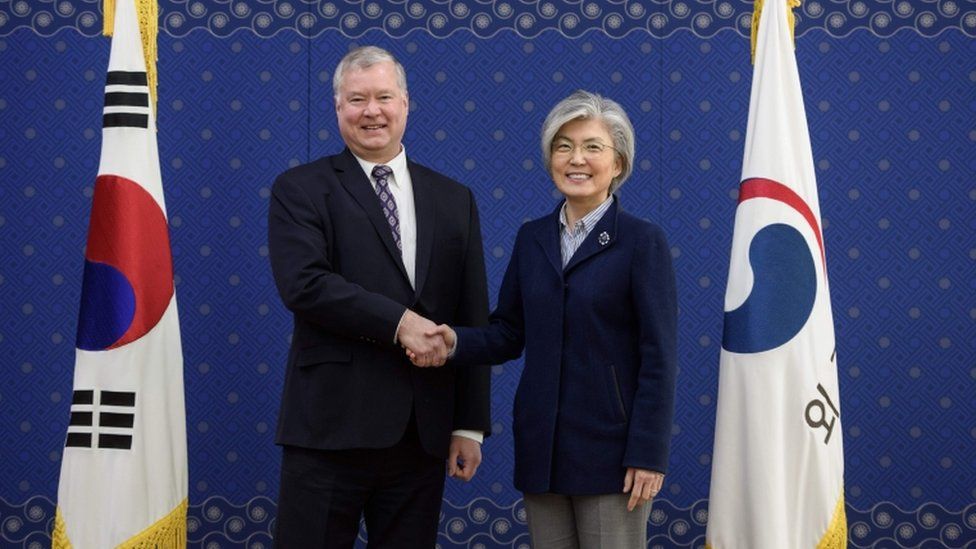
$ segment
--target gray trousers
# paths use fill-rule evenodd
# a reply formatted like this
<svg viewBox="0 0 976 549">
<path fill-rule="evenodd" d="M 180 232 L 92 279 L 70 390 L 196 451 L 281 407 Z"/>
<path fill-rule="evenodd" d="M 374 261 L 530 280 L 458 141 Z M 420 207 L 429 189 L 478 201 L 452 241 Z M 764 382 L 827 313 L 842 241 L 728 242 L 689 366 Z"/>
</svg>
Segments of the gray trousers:
<svg viewBox="0 0 976 549">
<path fill-rule="evenodd" d="M 577 496 L 567 496 L 555 494 L 524 494 L 524 500 L 532 546 L 536 549 L 647 549 L 647 525 L 652 502 L 639 505 L 632 511 L 626 510 L 630 494 L 616 494 Z"/>
</svg>

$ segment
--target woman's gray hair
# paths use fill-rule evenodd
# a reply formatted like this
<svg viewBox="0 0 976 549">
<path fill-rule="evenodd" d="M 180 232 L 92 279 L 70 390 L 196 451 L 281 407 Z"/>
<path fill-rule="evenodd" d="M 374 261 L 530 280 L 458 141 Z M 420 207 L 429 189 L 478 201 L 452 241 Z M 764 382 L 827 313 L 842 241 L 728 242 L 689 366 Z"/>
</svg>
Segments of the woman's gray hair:
<svg viewBox="0 0 976 549">
<path fill-rule="evenodd" d="M 406 94 L 407 90 L 407 81 L 405 71 L 403 67 L 390 52 L 375 46 L 363 46 L 352 50 L 344 56 L 335 70 L 332 83 L 334 98 L 338 99 L 343 78 L 350 69 L 365 69 L 382 62 L 392 62 L 395 66 L 398 87 Z"/>
<path fill-rule="evenodd" d="M 557 133 L 566 123 L 575 120 L 596 119 L 605 124 L 613 141 L 612 145 L 621 163 L 621 173 L 611 181 L 610 192 L 616 192 L 632 172 L 635 149 L 635 137 L 633 127 L 624 109 L 615 101 L 584 90 L 578 90 L 554 106 L 543 123 L 541 134 L 541 144 L 544 163 L 547 171 L 551 171 L 551 147 Z"/>
</svg>

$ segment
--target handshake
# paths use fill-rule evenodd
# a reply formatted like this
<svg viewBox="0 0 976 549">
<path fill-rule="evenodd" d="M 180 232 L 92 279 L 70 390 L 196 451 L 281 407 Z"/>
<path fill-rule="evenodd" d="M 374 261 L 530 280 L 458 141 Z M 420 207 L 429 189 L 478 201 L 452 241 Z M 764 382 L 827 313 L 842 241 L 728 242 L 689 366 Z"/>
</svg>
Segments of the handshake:
<svg viewBox="0 0 976 549">
<path fill-rule="evenodd" d="M 422 367 L 439 367 L 445 363 L 456 342 L 456 334 L 448 325 L 438 325 L 408 309 L 402 317 L 397 334 L 397 340 L 405 350 L 407 355 L 415 366 Z"/>
</svg>

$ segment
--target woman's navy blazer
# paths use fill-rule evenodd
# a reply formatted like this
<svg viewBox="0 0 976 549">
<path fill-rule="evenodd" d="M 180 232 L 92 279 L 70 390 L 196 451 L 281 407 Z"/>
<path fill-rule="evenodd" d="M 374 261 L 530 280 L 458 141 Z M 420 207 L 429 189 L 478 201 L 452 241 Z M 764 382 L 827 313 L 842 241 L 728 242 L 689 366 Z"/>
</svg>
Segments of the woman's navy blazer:
<svg viewBox="0 0 976 549">
<path fill-rule="evenodd" d="M 561 261 L 559 211 L 521 226 L 489 326 L 481 328 L 457 328 L 458 346 L 453 360 L 459 363 L 498 363 L 517 358 L 525 347 L 525 364 L 514 401 L 515 487 L 524 492 L 578 495 L 621 493 L 627 466 L 666 472 L 672 424 L 676 368 L 676 291 L 669 246 L 660 227 L 622 211 L 617 198 L 563 269 Z"/>
</svg>

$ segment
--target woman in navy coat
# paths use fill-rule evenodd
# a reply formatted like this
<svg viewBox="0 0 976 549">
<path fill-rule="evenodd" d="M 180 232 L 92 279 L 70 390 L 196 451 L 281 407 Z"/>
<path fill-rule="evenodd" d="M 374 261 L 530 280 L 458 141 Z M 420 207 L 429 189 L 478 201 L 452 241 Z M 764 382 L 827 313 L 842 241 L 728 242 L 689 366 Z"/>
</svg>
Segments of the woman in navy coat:
<svg viewBox="0 0 976 549">
<path fill-rule="evenodd" d="M 542 128 L 542 152 L 547 169 L 565 200 L 549 215 L 522 225 L 488 327 L 440 327 L 438 331 L 454 349 L 453 364 L 501 363 L 525 353 L 525 364 L 514 401 L 515 486 L 524 493 L 533 547 L 646 547 L 646 528 L 652 500 L 661 487 L 667 468 L 672 424 L 676 366 L 676 288 L 669 247 L 661 227 L 622 211 L 615 193 L 633 170 L 634 132 L 626 114 L 617 102 L 580 90 L 553 107 Z"/>
</svg>

